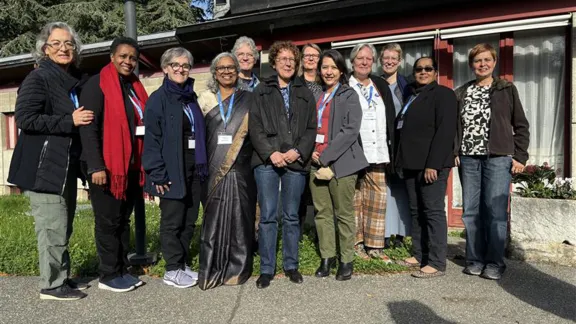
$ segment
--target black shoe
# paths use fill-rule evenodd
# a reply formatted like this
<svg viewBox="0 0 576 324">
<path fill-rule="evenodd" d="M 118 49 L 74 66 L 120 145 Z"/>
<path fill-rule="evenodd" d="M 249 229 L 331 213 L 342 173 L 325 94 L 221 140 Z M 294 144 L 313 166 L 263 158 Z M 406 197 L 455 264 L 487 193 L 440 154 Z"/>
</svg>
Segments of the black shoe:
<svg viewBox="0 0 576 324">
<path fill-rule="evenodd" d="M 77 290 L 72 289 L 66 284 L 61 286 L 53 289 L 42 289 L 40 292 L 40 299 L 49 300 L 60 300 L 64 301 L 73 300 L 78 300 L 83 298 L 87 296 L 86 294 Z"/>
<path fill-rule="evenodd" d="M 267 274 L 261 274 L 256 283 L 257 287 L 257 288 L 262 289 L 266 288 L 270 286 L 270 283 L 273 279 L 273 275 Z"/>
<path fill-rule="evenodd" d="M 469 264 L 471 265 L 467 265 L 463 272 L 464 273 L 469 275 L 478 276 L 481 274 L 484 267 L 480 265 L 476 264 Z"/>
<path fill-rule="evenodd" d="M 295 283 L 299 283 L 298 284 L 303 282 L 303 278 L 299 271 L 296 269 L 292 269 L 294 270 L 287 270 L 285 271 L 285 275 L 289 278 L 291 282 Z"/>
<path fill-rule="evenodd" d="M 336 259 L 337 258 L 334 257 L 330 258 L 322 258 L 321 261 L 319 268 L 315 271 L 315 276 L 320 278 L 329 276 L 331 269 L 332 269 L 336 267 Z"/>
<path fill-rule="evenodd" d="M 501 273 L 500 269 L 493 267 L 486 267 L 482 272 L 480 276 L 480 277 L 491 280 L 500 280 L 502 276 L 502 271 Z"/>
<path fill-rule="evenodd" d="M 71 289 L 80 291 L 88 289 L 90 286 L 89 284 L 85 283 L 78 282 L 71 279 L 67 279 L 66 283 Z"/>
<path fill-rule="evenodd" d="M 351 279 L 353 271 L 353 262 L 345 263 L 340 262 L 337 272 L 336 276 L 336 280 L 343 281 Z"/>
</svg>

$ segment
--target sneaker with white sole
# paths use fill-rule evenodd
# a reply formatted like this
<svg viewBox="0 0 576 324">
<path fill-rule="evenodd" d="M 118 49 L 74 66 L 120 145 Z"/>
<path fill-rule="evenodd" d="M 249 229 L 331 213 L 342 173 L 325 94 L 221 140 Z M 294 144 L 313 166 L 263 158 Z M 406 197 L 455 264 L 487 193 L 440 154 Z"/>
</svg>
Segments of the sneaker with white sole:
<svg viewBox="0 0 576 324">
<path fill-rule="evenodd" d="M 132 290 L 136 287 L 130 282 L 122 277 L 117 277 L 113 279 L 105 282 L 100 281 L 97 288 L 114 292 L 127 292 Z"/>
<path fill-rule="evenodd" d="M 167 271 L 163 278 L 164 283 L 171 286 L 178 288 L 188 288 L 193 286 L 197 284 L 197 280 L 194 279 L 187 274 L 184 270 L 179 269 L 177 270 Z"/>
<path fill-rule="evenodd" d="M 143 281 L 136 277 L 128 273 L 126 273 L 122 276 L 124 280 L 130 283 L 136 287 L 139 287 L 143 285 Z"/>
<path fill-rule="evenodd" d="M 186 274 L 188 274 L 192 279 L 197 280 L 198 280 L 198 272 L 192 271 L 192 269 L 187 265 L 186 265 L 184 270 Z"/>
<path fill-rule="evenodd" d="M 59 287 L 51 289 L 41 289 L 40 294 L 40 299 L 47 300 L 54 300 L 67 301 L 78 300 L 88 296 L 84 293 L 79 291 L 72 288 L 66 284 Z"/>
</svg>

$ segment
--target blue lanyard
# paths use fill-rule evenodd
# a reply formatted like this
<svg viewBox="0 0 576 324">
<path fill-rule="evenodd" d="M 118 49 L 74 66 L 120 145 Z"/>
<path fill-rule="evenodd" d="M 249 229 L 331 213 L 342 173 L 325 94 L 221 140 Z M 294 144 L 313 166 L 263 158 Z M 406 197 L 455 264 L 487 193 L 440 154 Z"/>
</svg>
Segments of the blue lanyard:
<svg viewBox="0 0 576 324">
<path fill-rule="evenodd" d="M 195 130 L 194 125 L 195 125 L 194 121 L 194 117 L 191 109 L 189 105 L 183 105 L 184 111 L 184 112 L 188 118 L 190 122 L 192 131 L 193 133 Z"/>
<path fill-rule="evenodd" d="M 367 99 L 364 95 L 364 97 L 367 101 L 369 106 L 372 100 L 374 87 L 372 86 L 370 86 L 370 91 L 369 96 Z M 358 83 L 359 88 L 362 90 L 362 86 L 364 86 L 360 83 Z"/>
<path fill-rule="evenodd" d="M 79 104 L 78 97 L 74 88 L 70 91 L 70 97 L 73 103 L 74 103 L 75 109 L 77 109 L 79 108 Z"/>
<path fill-rule="evenodd" d="M 318 109 L 318 115 L 317 120 L 318 124 L 318 128 L 319 130 L 322 126 L 322 118 L 323 112 L 325 109 L 327 105 L 333 98 L 335 94 L 340 86 L 340 83 L 337 84 L 337 85 L 330 95 L 325 100 L 321 101 L 320 107 Z"/>
<path fill-rule="evenodd" d="M 222 119 L 223 119 L 224 125 L 225 130 L 226 130 L 227 124 L 230 119 L 233 108 L 233 106 L 235 95 L 235 88 L 234 91 L 231 97 L 229 104 L 228 110 L 225 116 L 220 90 L 217 94 L 218 98 L 218 102 L 221 115 Z"/>
<path fill-rule="evenodd" d="M 406 112 L 409 107 L 414 100 L 416 99 L 417 95 L 413 96 L 411 96 L 410 100 L 407 102 L 400 114 L 400 116 L 403 116 Z"/>
<path fill-rule="evenodd" d="M 139 100 L 133 90 L 131 88 L 130 92 L 129 97 L 132 103 L 136 109 L 139 115 L 141 121 L 142 119 L 143 121 L 143 111 L 141 107 L 141 104 Z"/>
</svg>

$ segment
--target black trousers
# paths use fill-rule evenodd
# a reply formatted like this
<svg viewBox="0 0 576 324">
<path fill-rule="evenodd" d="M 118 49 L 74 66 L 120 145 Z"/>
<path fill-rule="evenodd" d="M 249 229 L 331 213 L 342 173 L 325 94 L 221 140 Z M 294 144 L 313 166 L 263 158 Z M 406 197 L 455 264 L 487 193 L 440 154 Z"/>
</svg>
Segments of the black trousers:
<svg viewBox="0 0 576 324">
<path fill-rule="evenodd" d="M 403 170 L 406 184 L 412 219 L 412 252 L 414 257 L 420 262 L 422 267 L 428 265 L 440 271 L 445 271 L 446 267 L 447 243 L 447 224 L 445 208 L 445 196 L 450 169 L 446 168 L 438 171 L 438 179 L 431 184 L 427 184 L 424 179 L 424 170 Z"/>
<path fill-rule="evenodd" d="M 162 255 L 166 263 L 166 271 L 171 271 L 179 269 L 184 269 L 190 252 L 190 246 L 193 236 L 196 222 L 198 218 L 202 189 L 200 180 L 195 179 L 190 179 L 186 185 L 186 196 L 182 199 L 174 199 L 160 198 L 161 219 L 160 224 L 160 239 Z"/>
<path fill-rule="evenodd" d="M 139 183 L 139 172 L 130 171 L 128 175 L 128 186 L 126 194 L 126 200 L 119 200 L 115 198 L 109 190 L 107 186 L 99 186 L 92 183 L 91 176 L 88 176 L 89 189 L 91 202 L 95 218 L 95 236 L 96 246 L 99 257 L 99 276 L 101 281 L 105 282 L 115 278 L 127 272 L 128 263 L 127 256 L 129 251 L 130 239 L 130 216 L 134 208 L 135 202 L 139 199 L 143 199 L 143 190 Z"/>
</svg>

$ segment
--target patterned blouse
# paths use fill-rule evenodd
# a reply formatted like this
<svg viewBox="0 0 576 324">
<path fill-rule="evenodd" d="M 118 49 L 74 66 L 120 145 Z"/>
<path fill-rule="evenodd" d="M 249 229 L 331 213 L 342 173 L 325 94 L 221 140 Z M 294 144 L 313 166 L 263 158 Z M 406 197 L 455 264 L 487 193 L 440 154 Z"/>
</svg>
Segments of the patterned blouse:
<svg viewBox="0 0 576 324">
<path fill-rule="evenodd" d="M 480 86 L 473 84 L 468 87 L 461 114 L 463 129 L 463 134 L 461 146 L 461 155 L 488 155 L 488 146 L 490 126 L 491 111 L 490 104 L 490 94 L 491 86 Z"/>
<path fill-rule="evenodd" d="M 306 87 L 312 92 L 316 101 L 318 101 L 323 91 L 321 84 L 317 82 L 311 81 L 313 82 L 305 80 Z"/>
</svg>

